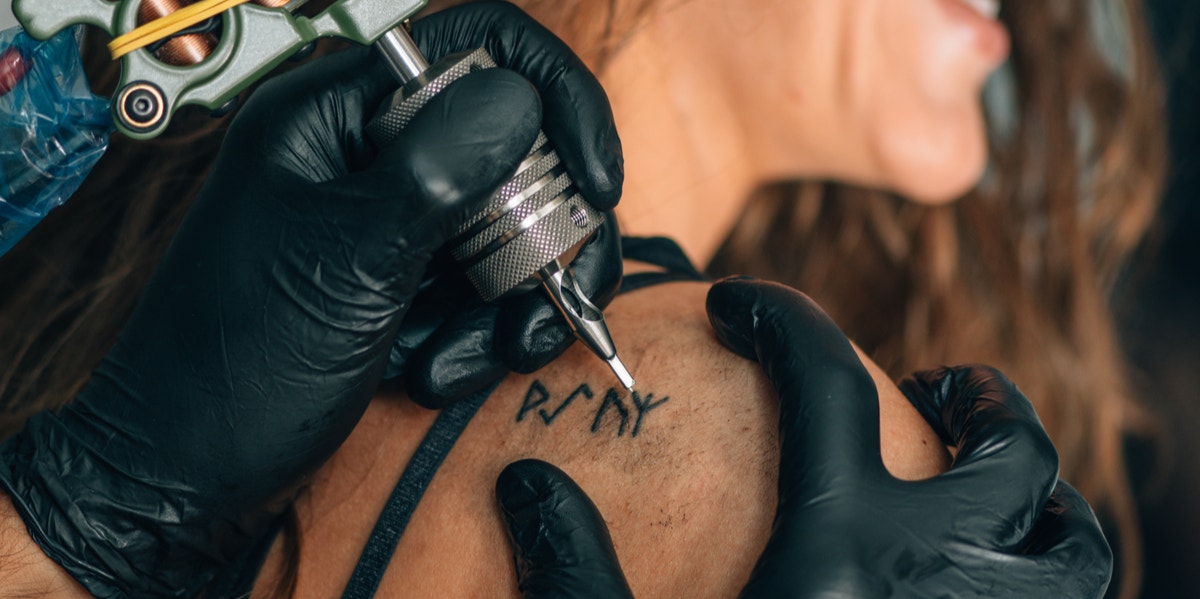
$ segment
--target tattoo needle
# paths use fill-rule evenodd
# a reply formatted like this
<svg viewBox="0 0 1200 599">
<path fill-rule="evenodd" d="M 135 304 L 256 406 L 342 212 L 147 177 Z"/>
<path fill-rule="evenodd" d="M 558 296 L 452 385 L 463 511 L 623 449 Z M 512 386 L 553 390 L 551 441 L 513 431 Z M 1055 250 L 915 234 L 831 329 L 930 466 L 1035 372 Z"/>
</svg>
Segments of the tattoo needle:
<svg viewBox="0 0 1200 599">
<path fill-rule="evenodd" d="M 553 234 L 553 226 L 547 228 L 551 233 L 533 233 L 544 217 L 547 224 L 554 221 L 546 215 L 559 213 L 557 206 L 564 206 L 562 195 L 529 215 L 515 227 L 483 245 L 485 250 L 476 250 L 471 259 L 480 264 L 481 259 L 473 257 L 486 250 L 495 253 L 501 248 L 516 250 L 507 262 L 502 261 L 491 271 L 515 270 L 519 273 L 530 264 L 546 264 L 533 274 L 564 317 L 574 335 L 609 366 L 625 388 L 632 391 L 634 379 L 618 357 L 602 311 L 592 303 L 580 287 L 571 268 L 560 263 L 562 253 L 547 263 L 541 261 L 543 246 L 557 247 L 560 235 Z M 376 47 L 403 87 L 382 119 L 376 119 L 388 137 L 398 133 L 396 125 L 407 120 L 402 118 L 408 98 L 428 98 L 430 94 L 421 91 L 423 87 L 437 88 L 442 75 L 430 74 L 431 66 L 403 26 L 388 31 L 376 42 Z M 503 207 L 494 213 L 499 217 L 531 198 L 542 197 L 541 186 L 555 177 L 547 175 L 505 201 Z M 502 295 L 508 288 L 485 291 L 473 278 L 485 300 Z M 460 63 L 446 63 L 446 75 L 472 59 L 473 53 Z M 588 219 L 577 220 L 572 212 L 571 221 L 580 228 Z M 409 87 L 414 87 L 411 94 L 405 94 Z M 515 204 L 512 198 L 522 198 Z M 554 251 L 566 251 L 565 246 Z M 555 155 L 552 164 L 559 161 Z M 496 65 L 488 58 L 491 67 Z M 391 118 L 394 111 L 398 118 Z"/>
<path fill-rule="evenodd" d="M 633 390 L 634 380 L 619 358 L 615 355 L 610 359 L 607 362 L 622 384 L 627 390 L 631 391 Z"/>
<path fill-rule="evenodd" d="M 625 388 L 632 391 L 634 383 L 634 379 L 617 355 L 611 336 L 608 330 L 601 310 L 590 301 L 580 288 L 574 274 L 569 268 L 564 268 L 557 258 L 539 270 L 542 286 L 563 315 L 576 337 L 584 343 L 594 353 L 607 363 Z"/>
</svg>

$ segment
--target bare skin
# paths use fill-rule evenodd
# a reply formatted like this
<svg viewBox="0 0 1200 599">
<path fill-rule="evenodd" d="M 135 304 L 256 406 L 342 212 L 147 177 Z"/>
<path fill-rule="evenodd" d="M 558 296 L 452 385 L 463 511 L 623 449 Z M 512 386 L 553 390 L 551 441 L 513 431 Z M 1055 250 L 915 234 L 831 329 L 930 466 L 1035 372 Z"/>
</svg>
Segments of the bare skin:
<svg viewBox="0 0 1200 599">
<path fill-rule="evenodd" d="M 617 391 L 630 415 L 622 435 L 618 411 L 611 406 L 596 423 L 606 392 L 616 384 L 607 368 L 578 344 L 550 366 L 532 375 L 507 377 L 481 409 L 446 460 L 416 510 L 377 595 L 381 597 L 461 597 L 517 595 L 511 555 L 494 498 L 494 480 L 505 464 L 531 456 L 555 463 L 578 481 L 605 515 L 619 556 L 636 597 L 733 596 L 744 582 L 767 539 L 774 511 L 778 463 L 777 402 L 758 365 L 729 353 L 716 341 L 704 311 L 706 284 L 678 283 L 649 288 L 619 297 L 606 312 L 610 328 L 638 382 L 637 389 L 645 405 L 669 398 L 645 412 L 634 436 L 638 412 L 627 391 Z M 388 495 L 436 415 L 401 397 L 378 397 L 344 446 L 316 476 L 310 489 L 297 504 L 302 529 L 298 597 L 339 597 Z M 945 448 L 889 380 L 868 362 L 880 390 L 883 460 L 900 479 L 926 478 L 944 470 L 949 463 Z M 252 596 L 269 597 L 284 560 L 278 540 Z M 555 410 L 584 383 L 593 396 L 579 395 L 554 417 Z M 529 406 L 548 394 L 545 404 Z"/>
<path fill-rule="evenodd" d="M 535 375 L 510 375 L 486 402 L 445 461 L 412 518 L 377 595 L 381 597 L 434 597 L 517 596 L 515 574 L 493 491 L 498 472 L 511 461 L 532 456 L 555 463 L 582 484 L 605 516 L 634 593 L 639 597 L 736 595 L 767 540 L 775 507 L 778 452 L 776 399 L 757 364 L 730 353 L 717 343 L 704 311 L 705 283 L 673 283 L 619 296 L 606 312 L 611 331 L 638 382 L 637 389 L 645 407 L 664 400 L 641 414 L 624 389 L 617 393 L 629 415 L 622 433 L 620 413 L 613 405 L 596 421 L 607 391 L 617 385 L 605 366 L 579 345 Z M 379 396 L 348 440 L 320 471 L 297 504 L 302 529 L 298 597 L 339 597 L 393 486 L 436 416 L 401 396 Z M 949 458 L 945 448 L 881 370 L 863 358 L 880 391 L 882 457 L 889 470 L 899 478 L 920 480 L 946 470 Z M 0 545 L 6 558 L 0 596 L 84 598 L 91 596 L 34 543 L 7 497 L 0 494 Z M 277 539 L 252 596 L 268 598 L 283 566 L 282 543 Z M 593 396 L 579 395 L 548 424 L 541 411 L 550 416 L 584 383 Z"/>
<path fill-rule="evenodd" d="M 660 12 L 629 40 L 602 75 L 626 146 L 627 176 L 622 221 L 630 234 L 671 234 L 697 263 L 706 263 L 742 206 L 737 199 L 767 180 L 804 177 L 833 178 L 887 188 L 927 202 L 947 201 L 966 190 L 984 167 L 985 147 L 978 92 L 984 78 L 1002 59 L 1008 45 L 1003 33 L 966 26 L 937 0 L 902 3 L 868 0 L 845 2 L 766 0 L 732 6 L 720 0 L 690 0 Z M 537 457 L 553 462 L 577 480 L 606 516 L 633 591 L 640 597 L 736 593 L 765 542 L 774 508 L 777 470 L 776 403 L 757 366 L 720 349 L 706 321 L 703 285 L 669 285 L 619 298 L 606 313 L 623 357 L 639 380 L 639 392 L 671 398 L 644 416 L 638 435 L 622 434 L 613 410 L 591 431 L 612 374 L 578 346 L 536 376 L 509 376 L 477 416 L 445 463 L 414 516 L 381 589 L 380 596 L 494 596 L 503 588 L 515 594 L 515 576 L 491 490 L 501 467 L 518 458 Z M 339 595 L 392 486 L 435 416 L 401 397 L 379 397 L 340 452 L 320 471 L 298 507 L 302 521 L 300 597 Z M 898 478 L 922 478 L 944 470 L 949 458 L 935 436 L 878 369 L 865 360 L 880 389 L 883 461 Z M 33 543 L 8 501 L 0 501 L 0 549 L 17 558 L 0 579 L 0 596 L 89 596 Z M 585 382 L 595 397 L 577 400 L 547 426 L 536 409 L 516 419 L 535 379 L 550 392 L 549 409 Z M 278 543 L 255 591 L 262 598 L 282 565 Z M 771 114 L 770 120 L 730 118 Z M 731 38 L 755 43 L 716 43 Z"/>
<path fill-rule="evenodd" d="M 86 599 L 92 597 L 78 582 L 46 555 L 33 540 L 7 494 L 0 493 L 0 563 L 4 563 L 0 575 L 0 596 L 15 599 L 37 599 L 50 597 L 68 599 Z"/>
<path fill-rule="evenodd" d="M 626 179 L 619 211 L 624 232 L 633 235 L 666 235 L 679 242 L 696 264 L 707 264 L 742 211 L 745 198 L 761 184 L 783 180 L 829 179 L 892 190 L 921 203 L 942 203 L 958 197 L 974 185 L 986 164 L 986 137 L 979 94 L 984 81 L 1007 53 L 1008 40 L 1003 30 L 974 28 L 941 7 L 947 0 L 839 0 L 757 0 L 732 4 L 724 0 L 659 1 L 652 15 L 626 38 L 598 75 L 610 98 L 624 150 Z"/>
</svg>

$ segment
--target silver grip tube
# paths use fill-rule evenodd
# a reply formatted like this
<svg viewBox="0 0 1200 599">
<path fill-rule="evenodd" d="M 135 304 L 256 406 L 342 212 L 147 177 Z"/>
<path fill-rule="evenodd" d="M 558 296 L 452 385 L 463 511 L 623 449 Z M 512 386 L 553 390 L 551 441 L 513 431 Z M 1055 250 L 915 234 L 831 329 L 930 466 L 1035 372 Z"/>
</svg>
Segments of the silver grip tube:
<svg viewBox="0 0 1200 599">
<path fill-rule="evenodd" d="M 563 315 L 575 335 L 608 364 L 625 388 L 632 389 L 633 379 L 618 357 L 601 311 L 580 290 L 571 271 L 560 263 L 560 257 L 582 242 L 602 224 L 604 217 L 581 196 L 548 138 L 541 131 L 513 178 L 500 187 L 481 211 L 468 220 L 449 244 L 452 255 L 463 267 L 467 276 L 484 300 L 489 302 L 516 290 L 524 291 L 540 284 Z M 430 67 L 405 31 L 394 30 L 384 35 L 376 45 L 403 84 L 386 102 L 367 128 L 367 134 L 380 145 L 395 139 L 428 101 L 469 72 L 498 66 L 484 49 L 449 56 Z"/>
<path fill-rule="evenodd" d="M 469 220 L 450 243 L 452 253 L 482 297 L 490 302 L 528 282 L 536 283 L 537 272 L 593 233 L 605 217 L 589 205 L 578 192 L 546 136 L 539 132 L 533 147 L 513 178 L 494 193 L 485 208 Z M 402 86 L 368 126 L 367 132 L 377 143 L 385 143 L 397 137 L 424 105 L 454 81 L 472 71 L 497 66 L 486 51 L 480 49 L 467 54 L 448 57 Z"/>
</svg>

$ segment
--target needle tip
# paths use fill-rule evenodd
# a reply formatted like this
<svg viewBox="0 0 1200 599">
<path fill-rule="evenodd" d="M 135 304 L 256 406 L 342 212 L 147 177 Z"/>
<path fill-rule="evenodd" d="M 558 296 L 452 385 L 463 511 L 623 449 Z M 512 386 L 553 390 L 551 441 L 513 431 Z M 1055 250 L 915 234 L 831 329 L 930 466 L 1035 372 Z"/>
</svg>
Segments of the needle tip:
<svg viewBox="0 0 1200 599">
<path fill-rule="evenodd" d="M 610 367 L 625 388 L 632 391 L 634 384 L 634 379 L 619 358 L 615 355 L 607 361 Z"/>
</svg>

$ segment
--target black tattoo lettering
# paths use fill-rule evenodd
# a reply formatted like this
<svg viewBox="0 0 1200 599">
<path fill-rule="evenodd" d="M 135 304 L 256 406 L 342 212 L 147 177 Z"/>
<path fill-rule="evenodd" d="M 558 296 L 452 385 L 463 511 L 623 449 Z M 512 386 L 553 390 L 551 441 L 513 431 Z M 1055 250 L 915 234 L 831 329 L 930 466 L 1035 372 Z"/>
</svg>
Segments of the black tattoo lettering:
<svg viewBox="0 0 1200 599">
<path fill-rule="evenodd" d="M 535 412 L 548 427 L 581 396 L 586 400 L 592 400 L 595 395 L 587 383 L 579 385 L 551 412 L 546 409 L 552 398 L 552 392 L 539 380 L 534 380 L 527 391 L 516 416 L 516 422 L 523 422 L 531 412 Z M 630 410 L 616 387 L 611 387 L 606 392 L 596 411 L 591 427 L 591 433 L 598 433 L 609 410 L 615 411 L 619 420 L 617 427 L 617 437 L 623 437 L 630 424 Z M 630 398 L 637 413 L 630 431 L 630 437 L 634 438 L 639 435 L 645 418 L 648 413 L 667 402 L 670 398 L 665 396 L 656 401 L 653 393 L 643 396 L 637 392 L 630 392 Z"/>
<path fill-rule="evenodd" d="M 647 394 L 644 400 L 637 391 L 631 391 L 632 400 L 638 413 L 631 435 L 633 437 L 637 437 L 642 425 L 643 419 L 646 414 L 669 400 L 669 397 L 664 397 L 655 403 L 653 394 Z"/>
<path fill-rule="evenodd" d="M 525 396 L 521 407 L 516 418 L 517 423 L 523 421 L 529 412 L 547 403 L 551 397 L 550 391 L 538 380 L 534 380 Z M 578 396 L 582 395 L 587 399 L 592 399 L 594 395 L 589 386 L 585 383 L 578 387 L 552 412 L 548 412 L 544 409 L 538 409 L 537 413 L 546 425 L 550 425 Z"/>
<path fill-rule="evenodd" d="M 539 414 L 542 418 L 546 425 L 550 425 L 566 407 L 570 405 L 578 395 L 584 395 L 586 399 L 592 399 L 594 395 L 587 383 L 581 385 L 567 397 L 565 401 L 552 413 L 548 413 L 544 410 L 539 410 Z"/>
<path fill-rule="evenodd" d="M 526 394 L 516 419 L 517 423 L 523 421 L 528 412 L 546 403 L 550 398 L 550 393 L 539 380 L 534 380 Z M 536 395 L 537 399 L 531 402 Z"/>
<path fill-rule="evenodd" d="M 608 410 L 610 405 L 615 407 L 620 417 L 620 422 L 617 435 L 619 437 L 623 436 L 627 423 L 629 415 L 628 409 L 624 405 L 615 389 L 610 388 L 606 394 L 593 422 L 590 432 L 597 433 L 604 415 Z"/>
</svg>

